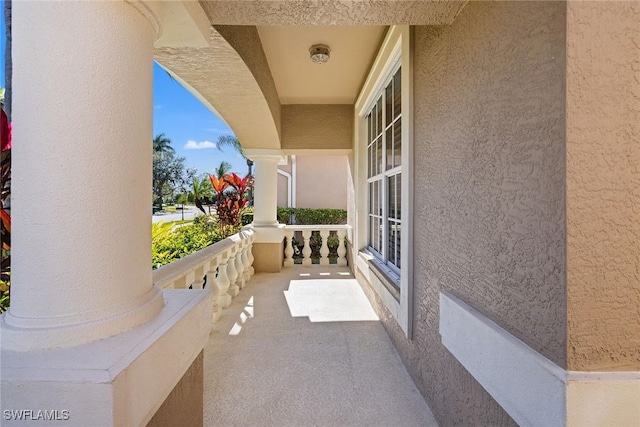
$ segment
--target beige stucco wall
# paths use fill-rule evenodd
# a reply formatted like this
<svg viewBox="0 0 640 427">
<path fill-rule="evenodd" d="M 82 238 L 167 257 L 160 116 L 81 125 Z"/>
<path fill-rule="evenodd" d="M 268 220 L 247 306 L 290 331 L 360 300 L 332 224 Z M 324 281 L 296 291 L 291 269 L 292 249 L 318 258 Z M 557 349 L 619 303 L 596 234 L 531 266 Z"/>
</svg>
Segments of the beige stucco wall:
<svg viewBox="0 0 640 427">
<path fill-rule="evenodd" d="M 201 426 L 203 422 L 203 351 L 201 351 L 195 360 L 148 423 L 146 427 L 167 427 L 179 425 Z"/>
<path fill-rule="evenodd" d="M 470 2 L 450 27 L 414 27 L 414 252 L 413 256 L 414 288 L 413 339 L 408 341 L 394 318 L 384 307 L 373 290 L 366 288 L 414 380 L 442 425 L 514 425 L 510 417 L 443 346 L 438 331 L 440 290 L 447 290 L 486 315 L 539 352 L 564 367 L 566 358 L 566 325 L 564 181 L 565 171 L 565 4 L 561 2 Z"/>
<path fill-rule="evenodd" d="M 296 105 L 282 105 L 282 146 L 283 150 L 338 149 L 347 150 L 351 149 L 353 130 L 353 105 Z"/>
<path fill-rule="evenodd" d="M 567 215 L 568 365 L 571 370 L 640 370 L 640 75 L 640 2 L 569 2 L 568 6 L 567 33 Z"/>
<path fill-rule="evenodd" d="M 265 55 L 257 28 L 253 26 L 227 25 L 217 25 L 213 22 L 215 30 L 223 37 L 242 59 L 247 67 L 251 72 L 262 92 L 273 117 L 273 121 L 279 134 L 281 133 L 281 107 L 280 102 L 274 81 Z M 258 142 L 250 141 L 241 141 L 245 147 L 249 147 L 258 146 Z"/>
<path fill-rule="evenodd" d="M 224 24 L 250 25 L 385 25 L 402 23 L 407 24 L 441 25 L 450 23 L 466 1 L 405 1 L 389 0 L 379 1 L 327 0 L 320 2 L 306 2 L 303 7 L 298 1 L 230 0 L 211 0 L 200 3 L 213 23 Z"/>
<path fill-rule="evenodd" d="M 324 208 L 347 209 L 347 183 L 348 161 L 347 156 L 321 156 L 310 155 L 306 156 L 296 156 L 297 167 L 296 202 L 296 207 L 303 208 Z"/>
</svg>

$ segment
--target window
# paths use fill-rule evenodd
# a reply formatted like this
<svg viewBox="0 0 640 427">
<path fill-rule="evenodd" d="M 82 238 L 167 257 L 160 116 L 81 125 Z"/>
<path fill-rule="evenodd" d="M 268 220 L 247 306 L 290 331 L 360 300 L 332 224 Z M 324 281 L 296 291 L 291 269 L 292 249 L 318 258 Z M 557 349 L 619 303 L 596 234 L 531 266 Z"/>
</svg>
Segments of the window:
<svg viewBox="0 0 640 427">
<path fill-rule="evenodd" d="M 355 166 L 357 179 L 355 185 L 354 245 L 358 252 L 354 254 L 355 267 L 363 279 L 376 293 L 409 339 L 412 335 L 413 303 L 413 213 L 413 167 L 412 68 L 411 27 L 406 25 L 391 26 L 385 37 L 355 103 Z"/>
<path fill-rule="evenodd" d="M 366 117 L 367 123 L 367 170 L 368 202 L 368 249 L 399 276 L 401 265 L 401 232 L 402 218 L 401 213 L 402 189 L 402 122 L 401 93 L 401 68 L 399 64 L 386 83 L 372 108 Z"/>
</svg>

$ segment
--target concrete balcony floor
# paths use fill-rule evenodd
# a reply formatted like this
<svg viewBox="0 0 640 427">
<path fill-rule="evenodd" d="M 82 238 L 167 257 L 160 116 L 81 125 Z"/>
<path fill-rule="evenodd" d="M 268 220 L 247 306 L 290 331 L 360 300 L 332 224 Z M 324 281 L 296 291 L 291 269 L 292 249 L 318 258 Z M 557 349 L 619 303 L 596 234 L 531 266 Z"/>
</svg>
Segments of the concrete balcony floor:
<svg viewBox="0 0 640 427">
<path fill-rule="evenodd" d="M 257 273 L 214 326 L 204 356 L 204 426 L 437 426 L 435 419 L 405 369 L 394 347 L 359 286 L 347 268 L 313 266 L 288 268 L 277 274 Z"/>
</svg>

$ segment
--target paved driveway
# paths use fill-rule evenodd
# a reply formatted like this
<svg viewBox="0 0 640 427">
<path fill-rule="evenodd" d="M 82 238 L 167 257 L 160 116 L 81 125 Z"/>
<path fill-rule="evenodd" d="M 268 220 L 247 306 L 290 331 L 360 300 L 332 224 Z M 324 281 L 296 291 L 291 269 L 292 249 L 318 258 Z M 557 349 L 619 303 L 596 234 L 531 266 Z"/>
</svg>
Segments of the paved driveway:
<svg viewBox="0 0 640 427">
<path fill-rule="evenodd" d="M 188 220 L 192 220 L 195 216 L 202 215 L 202 212 L 193 206 L 186 206 L 184 212 L 184 219 L 181 211 L 177 211 L 176 213 L 156 214 L 152 216 L 152 223 L 163 222 L 170 222 L 179 221 L 183 219 Z"/>
</svg>

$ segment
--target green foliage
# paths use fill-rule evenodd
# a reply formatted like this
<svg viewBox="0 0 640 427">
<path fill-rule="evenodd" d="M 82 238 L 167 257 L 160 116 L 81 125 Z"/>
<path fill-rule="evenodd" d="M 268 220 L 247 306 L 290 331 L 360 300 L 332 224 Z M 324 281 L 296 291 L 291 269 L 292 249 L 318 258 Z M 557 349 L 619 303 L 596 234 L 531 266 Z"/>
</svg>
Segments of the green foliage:
<svg viewBox="0 0 640 427">
<path fill-rule="evenodd" d="M 156 203 L 159 205 L 166 202 L 163 198 L 167 197 L 178 187 L 184 184 L 183 178 L 185 157 L 176 157 L 173 152 L 167 152 L 158 152 L 153 154 L 153 173 L 152 177 L 153 192 Z"/>
<path fill-rule="evenodd" d="M 9 308 L 10 298 L 10 280 L 6 281 L 0 279 L 0 313 L 4 312 Z"/>
<path fill-rule="evenodd" d="M 325 225 L 346 224 L 347 220 L 347 211 L 340 209 L 319 209 L 297 208 L 286 208 L 280 207 L 277 212 L 277 218 L 280 223 L 291 225 Z"/>
<path fill-rule="evenodd" d="M 214 168 L 214 175 L 219 179 L 223 178 L 225 175 L 231 171 L 232 166 L 229 162 L 225 161 L 221 161 L 220 165 L 218 167 Z M 217 147 L 220 148 L 220 146 Z"/>
<path fill-rule="evenodd" d="M 240 227 L 220 227 L 216 218 L 208 215 L 200 215 L 190 224 L 187 220 L 183 223 L 157 223 L 152 225 L 152 264 L 154 268 L 164 265 L 188 255 L 226 238 L 238 232 Z"/>
<path fill-rule="evenodd" d="M 241 215 L 241 224 L 244 226 L 251 224 L 253 222 L 254 212 L 254 208 L 252 207 L 246 207 L 242 210 Z"/>
</svg>

